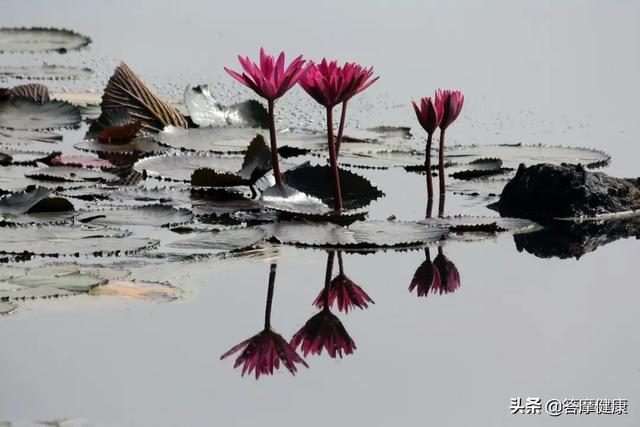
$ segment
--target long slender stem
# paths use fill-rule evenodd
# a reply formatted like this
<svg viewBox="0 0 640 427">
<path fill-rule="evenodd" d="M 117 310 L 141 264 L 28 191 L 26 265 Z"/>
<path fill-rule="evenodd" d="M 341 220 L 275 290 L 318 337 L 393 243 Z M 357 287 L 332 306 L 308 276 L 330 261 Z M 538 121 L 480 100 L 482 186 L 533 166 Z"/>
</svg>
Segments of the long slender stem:
<svg viewBox="0 0 640 427">
<path fill-rule="evenodd" d="M 440 133 L 439 150 L 439 187 L 440 195 L 445 195 L 445 183 L 444 160 L 444 148 L 445 134 L 445 130 L 446 129 L 442 128 Z"/>
<path fill-rule="evenodd" d="M 336 157 L 339 157 L 339 154 L 341 146 L 343 135 L 346 118 L 347 105 L 347 101 L 343 101 L 341 110 L 341 114 L 340 119 L 338 131 L 336 145 Z"/>
<path fill-rule="evenodd" d="M 439 198 L 439 204 L 438 213 L 438 217 L 442 218 L 444 216 L 445 204 L 445 194 L 441 194 Z"/>
<path fill-rule="evenodd" d="M 327 107 L 327 130 L 329 150 L 330 164 L 332 171 L 332 179 L 333 183 L 335 200 L 334 205 L 335 211 L 339 214 L 342 210 L 342 200 L 338 167 L 337 162 L 337 157 L 335 149 L 335 142 L 333 136 L 333 112 L 331 107 Z"/>
<path fill-rule="evenodd" d="M 338 251 L 337 255 L 338 259 L 339 269 L 339 273 L 342 275 L 344 275 L 344 267 L 343 260 L 342 251 Z"/>
<path fill-rule="evenodd" d="M 430 249 L 427 247 L 424 248 L 425 257 L 426 261 L 431 262 L 430 257 Z"/>
<path fill-rule="evenodd" d="M 431 168 L 431 155 L 432 137 L 433 133 L 429 133 L 428 135 L 426 148 L 425 161 L 425 168 L 427 187 L 428 195 L 428 199 L 433 199 L 433 178 Z"/>
<path fill-rule="evenodd" d="M 270 143 L 271 151 L 272 163 L 276 185 L 281 185 L 282 181 L 282 177 L 281 175 L 278 156 L 277 147 L 275 124 L 274 104 L 274 100 L 268 100 L 268 115 L 269 121 Z"/>
<path fill-rule="evenodd" d="M 433 205 L 434 203 L 433 198 L 428 198 L 427 202 L 426 217 L 426 218 L 430 218 L 432 217 Z"/>
<path fill-rule="evenodd" d="M 329 302 L 330 286 L 331 278 L 333 270 L 335 253 L 334 251 L 329 251 L 328 254 L 326 271 L 325 278 L 324 300 L 324 309 L 328 311 L 329 309 Z"/>
<path fill-rule="evenodd" d="M 270 266 L 270 271 L 268 288 L 266 305 L 265 312 L 265 327 L 264 325 L 265 330 L 270 330 L 271 326 L 270 327 L 270 322 L 271 312 L 273 299 L 274 287 L 276 274 L 277 264 L 273 262 Z"/>
</svg>

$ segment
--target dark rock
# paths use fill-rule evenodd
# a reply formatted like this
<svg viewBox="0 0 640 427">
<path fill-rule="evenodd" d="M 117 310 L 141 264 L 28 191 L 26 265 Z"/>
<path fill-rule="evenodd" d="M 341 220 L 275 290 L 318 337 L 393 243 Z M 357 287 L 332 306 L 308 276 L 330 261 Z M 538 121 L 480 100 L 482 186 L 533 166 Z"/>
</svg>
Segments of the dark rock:
<svg viewBox="0 0 640 427">
<path fill-rule="evenodd" d="M 501 215 L 526 217 L 538 220 L 545 219 L 587 216 L 592 216 L 640 209 L 640 188 L 638 180 L 615 178 L 600 172 L 589 172 L 581 165 L 564 164 L 559 165 L 539 164 L 528 167 L 521 164 L 514 178 L 506 184 L 498 201 L 488 207 L 498 211 Z"/>
</svg>

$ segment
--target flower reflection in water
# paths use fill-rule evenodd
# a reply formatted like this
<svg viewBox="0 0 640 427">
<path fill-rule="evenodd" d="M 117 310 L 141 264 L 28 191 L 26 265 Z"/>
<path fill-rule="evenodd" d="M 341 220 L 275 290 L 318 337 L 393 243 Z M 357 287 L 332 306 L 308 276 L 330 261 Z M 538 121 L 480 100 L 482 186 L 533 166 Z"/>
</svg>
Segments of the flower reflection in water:
<svg viewBox="0 0 640 427">
<path fill-rule="evenodd" d="M 409 288 L 409 292 L 412 292 L 415 288 L 418 297 L 426 297 L 431 289 L 434 289 L 440 286 L 440 280 L 441 282 L 440 274 L 437 268 L 435 268 L 430 258 L 430 253 L 429 248 L 425 248 L 425 261 L 418 267 L 410 284 Z"/>
<path fill-rule="evenodd" d="M 438 255 L 431 262 L 429 249 L 425 247 L 425 261 L 419 266 L 414 275 L 408 289 L 410 293 L 415 289 L 418 297 L 427 297 L 430 291 L 433 293 L 446 294 L 451 293 L 460 287 L 460 275 L 457 268 L 452 261 L 447 258 L 443 253 L 442 247 L 438 247 Z"/>
<path fill-rule="evenodd" d="M 335 253 L 332 251 L 328 253 L 327 267 L 325 279 L 324 302 L 321 311 L 308 320 L 305 324 L 291 339 L 291 344 L 295 350 L 299 345 L 305 357 L 310 353 L 316 355 L 320 355 L 325 348 L 330 357 L 336 358 L 336 356 L 343 357 L 343 353 L 347 355 L 352 354 L 356 348 L 355 343 L 346 330 L 339 318 L 330 311 L 330 304 L 329 299 L 331 282 Z"/>
<path fill-rule="evenodd" d="M 324 308 L 326 303 L 330 309 L 336 301 L 337 302 L 338 310 L 346 313 L 356 307 L 362 309 L 368 308 L 368 303 L 375 304 L 365 291 L 348 277 L 344 272 L 344 266 L 342 253 L 340 250 L 337 254 L 339 267 L 339 273 L 330 283 L 328 290 L 326 285 L 313 303 L 318 308 Z M 325 297 L 328 291 L 328 298 Z"/>
<path fill-rule="evenodd" d="M 256 380 L 262 375 L 272 375 L 280 366 L 280 361 L 294 376 L 297 371 L 296 363 L 309 367 L 306 363 L 297 353 L 294 346 L 290 345 L 282 336 L 271 329 L 270 319 L 277 264 L 271 264 L 265 314 L 264 329 L 254 336 L 240 343 L 221 356 L 221 360 L 235 353 L 240 352 L 234 364 L 234 369 L 242 365 L 242 374 L 255 372 Z"/>
<path fill-rule="evenodd" d="M 460 287 L 460 275 L 457 268 L 454 263 L 447 258 L 443 253 L 442 247 L 438 247 L 438 253 L 433 262 L 434 267 L 440 272 L 440 280 L 438 284 L 434 284 L 433 291 L 441 294 L 446 293 L 451 293 Z"/>
</svg>

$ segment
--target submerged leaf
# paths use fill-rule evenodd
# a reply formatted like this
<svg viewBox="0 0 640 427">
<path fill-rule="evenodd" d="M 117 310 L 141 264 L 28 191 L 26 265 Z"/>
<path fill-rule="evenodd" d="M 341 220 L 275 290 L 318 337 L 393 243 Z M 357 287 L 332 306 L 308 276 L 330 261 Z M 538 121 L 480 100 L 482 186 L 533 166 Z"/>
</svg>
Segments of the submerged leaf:
<svg viewBox="0 0 640 427">
<path fill-rule="evenodd" d="M 99 182 L 104 182 L 118 178 L 118 176 L 112 173 L 103 171 L 96 169 L 89 169 L 67 166 L 52 166 L 36 170 L 26 175 L 29 178 L 45 181 L 52 181 L 57 182 L 61 181 L 66 182 L 82 182 L 86 181 Z"/>
<path fill-rule="evenodd" d="M 10 92 L 11 97 L 18 97 L 27 99 L 38 103 L 43 104 L 50 101 L 50 98 L 48 89 L 45 85 L 39 84 L 26 84 L 13 87 L 9 92 Z"/>
<path fill-rule="evenodd" d="M 98 296 L 107 296 L 125 298 L 147 301 L 164 302 L 172 301 L 179 298 L 181 294 L 180 290 L 168 284 L 152 282 L 148 282 L 121 280 L 110 280 L 106 283 L 95 287 L 89 291 L 89 295 Z"/>
<path fill-rule="evenodd" d="M 192 87 L 189 84 L 185 90 L 184 97 L 185 104 L 193 122 L 199 126 L 229 126 L 227 125 L 267 128 L 268 117 L 266 108 L 259 102 L 254 100 L 247 101 L 227 107 L 219 103 L 213 98 L 207 85 L 203 85 Z"/>
</svg>

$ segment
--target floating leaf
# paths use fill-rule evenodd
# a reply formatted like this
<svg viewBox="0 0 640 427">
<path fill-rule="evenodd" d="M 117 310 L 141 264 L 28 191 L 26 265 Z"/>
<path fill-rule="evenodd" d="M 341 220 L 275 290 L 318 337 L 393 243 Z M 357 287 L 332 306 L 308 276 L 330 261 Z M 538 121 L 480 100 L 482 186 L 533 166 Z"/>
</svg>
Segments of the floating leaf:
<svg viewBox="0 0 640 427">
<path fill-rule="evenodd" d="M 106 86 L 101 105 L 103 114 L 115 109 L 125 108 L 135 120 L 139 120 L 146 129 L 158 132 L 168 125 L 185 128 L 189 126 L 182 115 L 166 102 L 153 93 L 137 75 L 123 62 L 116 69 Z"/>
<path fill-rule="evenodd" d="M 334 195 L 332 184 L 332 174 L 331 169 L 328 165 L 320 166 L 313 166 L 306 163 L 297 167 L 288 170 L 284 172 L 283 177 L 284 182 L 289 186 L 309 195 L 320 199 L 328 205 L 333 205 Z M 350 171 L 339 169 L 343 206 L 346 209 L 358 209 L 368 205 L 371 201 L 375 200 L 384 195 L 379 189 L 374 186 L 365 178 Z"/>
<path fill-rule="evenodd" d="M 13 157 L 9 154 L 7 152 L 3 152 L 1 153 L 0 154 L 0 166 L 6 166 L 10 165 L 13 161 Z"/>
<path fill-rule="evenodd" d="M 102 209 L 89 211 L 80 216 L 78 220 L 83 223 L 88 223 L 92 225 L 115 226 L 119 227 L 132 225 L 143 226 L 168 227 L 185 224 L 191 222 L 193 218 L 192 213 L 186 209 L 177 209 L 170 206 L 160 205 L 148 205 L 146 206 Z"/>
<path fill-rule="evenodd" d="M 371 249 L 401 247 L 422 245 L 439 241 L 447 235 L 448 231 L 438 227 L 430 227 L 423 224 L 408 222 L 369 221 L 365 222 L 358 221 L 346 227 L 331 223 L 285 222 L 264 226 L 271 235 L 278 241 L 282 243 L 310 246 L 335 247 L 341 247 L 357 249 Z"/>
<path fill-rule="evenodd" d="M 483 158 L 492 158 L 501 159 L 504 167 L 517 168 L 521 162 L 527 164 L 547 163 L 558 165 L 562 163 L 582 164 L 588 167 L 602 166 L 610 161 L 610 156 L 599 150 L 584 148 L 541 145 L 509 144 L 511 145 L 485 145 L 451 146 L 445 148 L 445 155 L 448 160 L 460 163 L 470 163 L 475 160 Z"/>
<path fill-rule="evenodd" d="M 199 233 L 197 236 L 173 242 L 167 246 L 174 248 L 194 250 L 219 251 L 232 251 L 244 249 L 252 246 L 264 240 L 266 234 L 263 229 L 255 227 L 248 228 L 234 228 L 218 231 Z"/>
<path fill-rule="evenodd" d="M 228 191 L 220 191 L 214 194 L 210 191 L 204 194 L 198 193 L 192 201 L 192 207 L 194 214 L 207 217 L 209 216 L 218 217 L 226 215 L 230 215 L 239 211 L 259 210 L 262 206 L 258 200 L 246 198 L 241 194 Z"/>
<path fill-rule="evenodd" d="M 8 302 L 4 302 L 0 301 L 0 315 L 7 315 L 12 313 L 17 309 L 17 305 Z"/>
<path fill-rule="evenodd" d="M 124 237 L 129 234 L 120 230 L 91 228 L 76 226 L 72 227 L 58 226 L 46 226 L 42 227 L 0 227 L 0 239 L 3 243 L 0 252 L 4 254 L 52 256 L 71 255 L 77 256 L 81 255 L 108 256 L 135 253 L 155 247 L 159 242 L 152 239 Z"/>
<path fill-rule="evenodd" d="M 167 151 L 167 148 L 162 146 L 152 139 L 148 138 L 135 138 L 127 143 L 114 144 L 112 143 L 89 140 L 80 142 L 74 145 L 74 148 L 84 151 L 101 154 L 128 155 L 144 154 L 148 155 L 157 154 Z"/>
<path fill-rule="evenodd" d="M 12 98 L 7 101 L 0 103 L 0 126 L 8 129 L 29 130 L 48 130 L 64 128 L 71 128 L 79 126 L 81 120 L 81 116 L 78 108 L 64 101 L 52 101 L 41 103 L 23 98 Z"/>
<path fill-rule="evenodd" d="M 32 27 L 34 28 L 0 28 L 0 53 L 9 52 L 49 52 L 56 51 L 60 53 L 65 53 L 71 50 L 76 50 L 88 46 L 91 42 L 90 38 L 69 30 L 50 28 Z"/>
<path fill-rule="evenodd" d="M 54 166 L 66 166 L 84 168 L 116 169 L 118 167 L 107 160 L 93 157 L 74 155 L 70 155 L 56 154 L 44 163 Z"/>
<path fill-rule="evenodd" d="M 80 67 L 46 64 L 38 66 L 0 66 L 0 75 L 8 76 L 18 79 L 41 80 L 64 80 L 87 79 L 93 76 L 93 70 L 85 67 Z"/>
<path fill-rule="evenodd" d="M 220 172 L 210 168 L 203 168 L 195 170 L 191 177 L 191 184 L 195 186 L 216 187 L 226 187 L 244 185 L 250 185 L 260 178 L 271 169 L 271 153 L 264 140 L 261 135 L 257 135 L 251 142 L 248 149 L 246 150 L 242 166 L 236 173 L 226 171 Z"/>
<path fill-rule="evenodd" d="M 76 292 L 69 291 L 53 287 L 41 286 L 40 287 L 30 288 L 25 288 L 8 291 L 0 291 L 0 300 L 9 301 L 16 301 L 37 299 L 58 298 L 76 294 Z"/>
<path fill-rule="evenodd" d="M 226 126 L 230 125 L 267 128 L 268 117 L 266 108 L 259 102 L 254 100 L 247 101 L 228 107 L 222 105 L 213 98 L 207 85 L 202 85 L 194 87 L 189 86 L 185 89 L 184 98 L 185 104 L 193 122 L 199 126 Z"/>
<path fill-rule="evenodd" d="M 104 182 L 118 178 L 118 176 L 112 173 L 103 171 L 96 169 L 90 169 L 68 166 L 53 166 L 51 167 L 42 168 L 27 174 L 26 177 L 38 180 L 60 182 L 58 181 L 75 182 L 82 182 L 86 181 L 97 182 Z"/>
<path fill-rule="evenodd" d="M 172 181 L 183 182 L 191 182 L 191 177 L 194 171 L 198 169 L 207 168 L 213 169 L 219 172 L 230 172 L 234 173 L 240 169 L 242 164 L 243 158 L 238 156 L 224 156 L 209 154 L 185 152 L 187 153 L 175 153 L 147 158 L 139 161 L 134 165 L 134 169 L 138 172 L 150 177 Z"/>
<path fill-rule="evenodd" d="M 275 185 L 264 190 L 261 196 L 260 201 L 265 208 L 286 212 L 318 216 L 319 215 L 326 215 L 332 213 L 334 210 L 324 203 L 318 198 L 308 195 L 284 184 L 280 185 Z"/>
<path fill-rule="evenodd" d="M 518 233 L 534 231 L 540 227 L 537 224 L 527 219 L 500 217 L 468 216 L 453 216 L 455 217 L 433 218 L 429 218 L 419 222 L 434 227 L 440 227 L 447 228 L 456 233 L 473 232 L 503 232 Z"/>
<path fill-rule="evenodd" d="M 6 155 L 8 162 L 2 165 L 7 166 L 11 164 L 27 166 L 37 166 L 37 162 L 41 162 L 49 156 L 49 152 L 37 151 L 31 151 L 27 149 L 20 149 L 23 147 L 17 146 L 7 149 L 0 146 L 0 156 Z"/>
<path fill-rule="evenodd" d="M 54 133 L 41 131 L 6 129 L 0 128 L 0 144 L 13 146 L 14 145 L 30 145 L 25 149 L 40 150 L 43 145 L 37 146 L 39 148 L 34 148 L 33 143 L 36 142 L 52 144 L 62 140 L 62 136 Z"/>
</svg>

